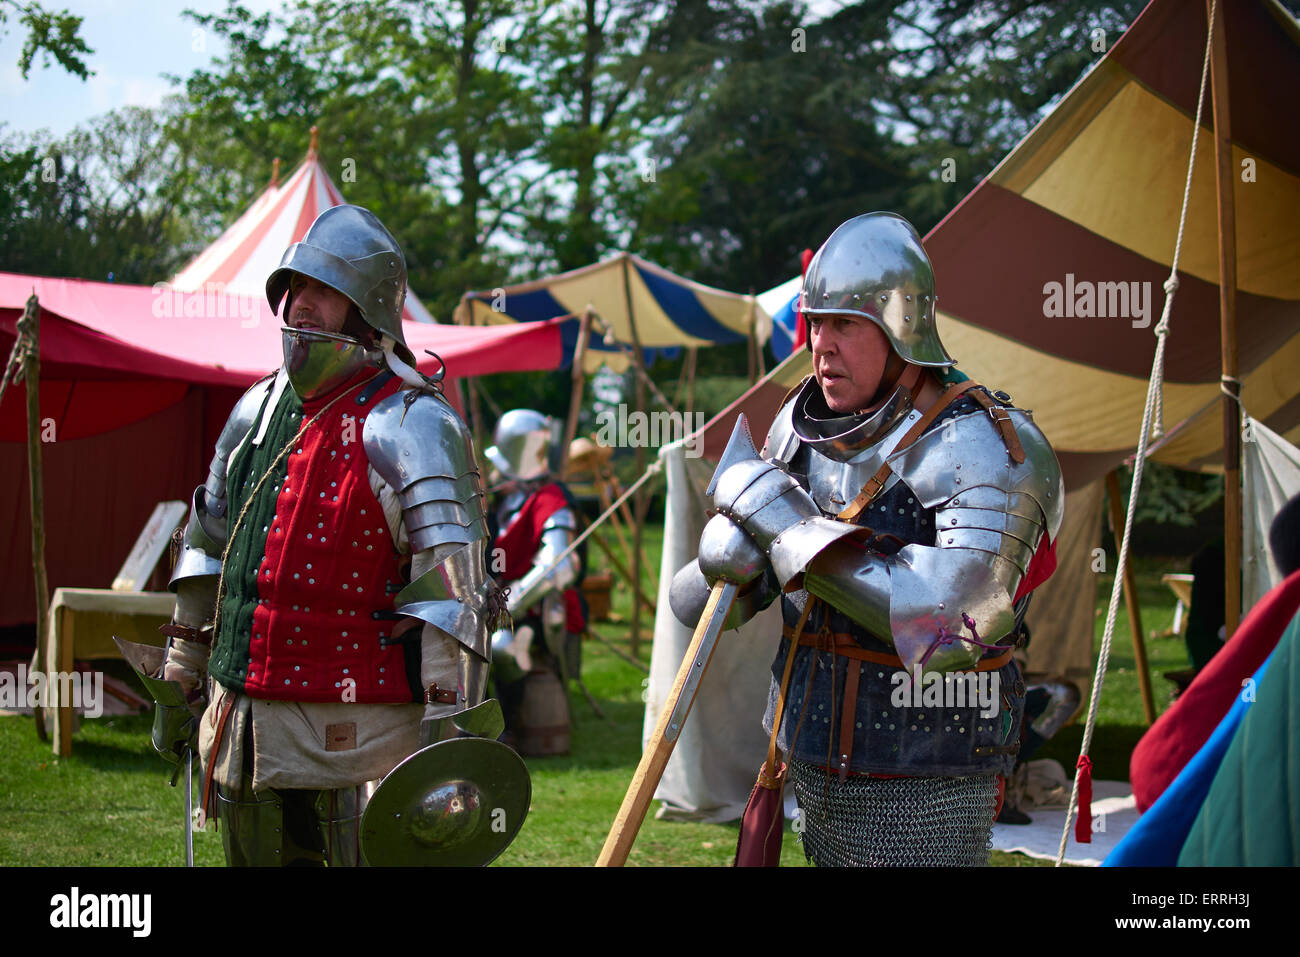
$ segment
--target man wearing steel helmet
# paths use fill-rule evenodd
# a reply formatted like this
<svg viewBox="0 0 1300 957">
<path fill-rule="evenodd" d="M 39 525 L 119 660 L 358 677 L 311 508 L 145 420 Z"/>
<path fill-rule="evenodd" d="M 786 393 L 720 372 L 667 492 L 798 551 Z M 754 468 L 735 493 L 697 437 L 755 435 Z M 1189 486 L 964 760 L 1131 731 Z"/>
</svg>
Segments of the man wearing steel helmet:
<svg viewBox="0 0 1300 957">
<path fill-rule="evenodd" d="M 872 213 L 849 220 L 834 232 L 809 265 L 802 296 L 815 372 L 780 409 L 760 456 L 742 442 L 720 463 L 713 500 L 718 513 L 702 534 L 699 558 L 674 578 L 671 605 L 684 622 L 699 614 L 711 583 L 721 578 L 744 585 L 733 624 L 782 593 L 784 628 L 764 725 L 770 731 L 780 715 L 777 736 L 801 807 L 805 852 L 819 865 L 974 865 L 986 863 L 1000 777 L 1010 772 L 1018 745 L 1025 689 L 1012 654 L 1031 592 L 1055 566 L 1050 545 L 1061 523 L 1062 477 L 1052 449 L 1026 413 L 956 372 L 936 332 L 933 271 L 915 229 L 895 213 Z M 997 692 L 976 702 L 976 688 Z"/>
<path fill-rule="evenodd" d="M 420 745 L 421 727 L 474 706 L 485 698 L 495 586 L 486 574 L 484 497 L 467 429 L 433 382 L 416 371 L 400 327 L 407 273 L 399 245 L 372 213 L 343 205 L 323 212 L 266 281 L 268 298 L 274 310 L 282 303 L 284 365 L 241 397 L 221 433 L 206 483 L 197 489 L 171 588 L 178 594 L 163 676 L 179 681 L 200 708 L 205 676 L 211 699 L 200 718 L 197 743 L 204 767 L 204 806 L 220 817 L 228 864 L 236 865 L 359 864 L 361 818 L 368 787 Z M 178 739 L 193 729 L 173 727 Z"/>
<path fill-rule="evenodd" d="M 585 545 L 565 554 L 578 533 L 577 509 L 567 488 L 552 475 L 557 422 L 530 408 L 506 411 L 496 426 L 493 445 L 484 452 L 501 479 L 493 545 L 494 569 L 508 588 L 506 604 L 515 628 L 493 634 L 494 671 L 508 729 L 523 752 L 543 754 L 567 752 L 567 725 L 560 725 L 552 714 L 547 729 L 525 729 L 521 720 L 527 692 L 526 674 L 540 668 L 552 669 L 562 680 L 580 677 L 581 634 L 585 627 L 585 613 L 578 588 L 584 573 Z"/>
</svg>

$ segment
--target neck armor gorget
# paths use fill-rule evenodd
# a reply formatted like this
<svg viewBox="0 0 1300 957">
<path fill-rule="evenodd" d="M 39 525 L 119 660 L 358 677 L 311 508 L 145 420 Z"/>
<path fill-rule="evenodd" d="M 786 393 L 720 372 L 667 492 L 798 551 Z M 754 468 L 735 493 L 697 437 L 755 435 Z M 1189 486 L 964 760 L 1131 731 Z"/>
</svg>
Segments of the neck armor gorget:
<svg viewBox="0 0 1300 957">
<path fill-rule="evenodd" d="M 365 367 L 377 365 L 373 355 L 357 339 L 316 330 L 301 330 L 286 326 L 282 330 L 282 343 L 285 367 L 290 384 L 300 399 L 307 400 L 327 394 L 352 378 Z"/>
<path fill-rule="evenodd" d="M 913 396 L 911 390 L 902 384 L 897 385 L 891 395 L 875 411 L 840 414 L 829 409 L 815 377 L 810 377 L 802 386 L 794 399 L 792 411 L 792 427 L 798 438 L 822 455 L 835 461 L 847 462 L 880 440 L 913 410 Z"/>
</svg>

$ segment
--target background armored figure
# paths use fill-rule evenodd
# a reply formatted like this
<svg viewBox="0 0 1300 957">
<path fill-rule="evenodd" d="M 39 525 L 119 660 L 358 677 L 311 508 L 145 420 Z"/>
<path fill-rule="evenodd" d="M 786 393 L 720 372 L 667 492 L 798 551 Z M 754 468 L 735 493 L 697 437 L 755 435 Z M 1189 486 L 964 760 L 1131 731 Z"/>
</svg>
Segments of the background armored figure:
<svg viewBox="0 0 1300 957">
<path fill-rule="evenodd" d="M 216 807 L 229 864 L 359 863 L 359 822 L 368 787 L 419 746 L 421 727 L 483 701 L 490 658 L 487 630 L 497 590 L 485 570 L 485 501 L 468 431 L 432 381 L 419 373 L 400 329 L 407 271 L 398 244 L 374 215 L 359 207 L 339 206 L 322 213 L 266 282 L 273 310 L 284 300 L 284 366 L 243 395 L 221 433 L 206 482 L 196 490 L 182 552 L 170 583 L 177 599 L 164 674 L 189 689 L 198 712 L 206 673 L 210 695 L 197 736 L 205 771 L 204 808 Z M 189 733 L 173 716 L 173 739 Z"/>
<path fill-rule="evenodd" d="M 585 546 L 580 546 L 555 567 L 551 567 L 578 535 L 577 509 L 567 489 L 553 477 L 556 422 L 534 410 L 518 409 L 506 412 L 497 423 L 493 445 L 484 453 L 503 479 L 493 547 L 493 568 L 509 591 L 505 604 L 514 622 L 514 631 L 503 630 L 493 634 L 494 671 L 507 725 L 522 750 L 543 753 L 567 751 L 567 727 L 567 696 L 568 679 L 580 677 L 581 634 L 585 627 L 585 611 L 578 588 L 584 575 Z M 548 728 L 527 728 L 524 714 L 527 696 L 548 693 L 554 704 L 539 711 L 550 716 Z M 551 671 L 561 679 L 558 692 L 554 683 L 527 682 L 528 675 Z"/>
<path fill-rule="evenodd" d="M 986 864 L 1000 777 L 1011 771 L 1019 741 L 1025 690 L 1012 651 L 1031 591 L 1055 568 L 1051 543 L 1060 526 L 1063 488 L 1056 456 L 1027 413 L 1012 407 L 1008 396 L 981 388 L 956 371 L 936 332 L 934 274 L 915 229 L 893 213 L 871 213 L 848 221 L 834 232 L 809 265 L 802 296 L 815 372 L 780 409 L 762 450 L 721 462 L 712 500 L 717 511 L 701 537 L 698 560 L 677 573 L 670 596 L 679 619 L 693 623 L 718 577 L 745 585 L 731 617 L 738 623 L 781 593 L 785 626 L 764 725 L 772 730 L 791 642 L 796 643 L 778 737 L 801 808 L 805 850 L 818 865 Z"/>
</svg>

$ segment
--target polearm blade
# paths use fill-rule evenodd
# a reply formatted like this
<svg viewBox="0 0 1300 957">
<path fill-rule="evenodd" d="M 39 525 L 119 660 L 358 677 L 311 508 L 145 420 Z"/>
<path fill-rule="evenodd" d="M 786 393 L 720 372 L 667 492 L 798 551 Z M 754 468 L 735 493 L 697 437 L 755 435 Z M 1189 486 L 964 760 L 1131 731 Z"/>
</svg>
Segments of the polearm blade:
<svg viewBox="0 0 1300 957">
<path fill-rule="evenodd" d="M 596 866 L 621 866 L 625 863 L 695 698 L 738 590 L 737 584 L 719 580 L 712 588 L 708 602 L 695 630 L 670 693 L 597 861 Z"/>
<path fill-rule="evenodd" d="M 194 867 L 193 842 L 193 814 L 192 791 L 192 768 L 193 752 L 187 748 L 185 766 L 185 800 L 186 808 L 185 827 L 186 849 L 186 867 Z"/>
</svg>

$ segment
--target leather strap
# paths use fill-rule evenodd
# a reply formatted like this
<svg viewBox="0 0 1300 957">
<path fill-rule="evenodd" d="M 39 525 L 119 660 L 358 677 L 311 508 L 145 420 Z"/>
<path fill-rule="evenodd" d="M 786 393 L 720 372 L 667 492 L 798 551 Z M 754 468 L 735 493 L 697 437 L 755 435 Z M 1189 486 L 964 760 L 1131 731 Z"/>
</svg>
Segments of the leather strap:
<svg viewBox="0 0 1300 957">
<path fill-rule="evenodd" d="M 212 786 L 216 761 L 229 717 L 234 703 L 234 695 L 228 695 L 223 703 L 222 709 L 218 719 L 212 747 L 209 757 L 200 807 L 205 818 L 211 813 L 210 801 L 212 793 Z"/>
<path fill-rule="evenodd" d="M 978 384 L 973 380 L 968 380 L 950 385 L 937 401 L 907 432 L 891 454 L 891 456 L 901 452 L 917 440 L 943 410 L 965 392 Z M 880 468 L 865 484 L 853 501 L 838 514 L 837 518 L 842 521 L 853 522 L 884 487 L 892 473 L 892 469 L 887 460 Z"/>
<path fill-rule="evenodd" d="M 865 661 L 900 669 L 904 667 L 897 655 L 864 649 L 849 633 L 825 633 L 825 634 L 801 635 L 797 640 L 800 645 L 830 651 L 837 655 L 859 661 Z M 988 671 L 1000 669 L 1011 660 L 1015 648 L 1013 644 L 996 656 L 982 659 L 972 668 L 955 670 L 964 671 Z M 783 636 L 790 639 L 794 634 L 788 627 L 783 630 Z M 826 634 L 833 641 L 833 646 L 827 648 Z"/>
<path fill-rule="evenodd" d="M 159 627 L 159 632 L 168 637 L 184 640 L 210 646 L 213 639 L 213 633 L 210 626 L 203 629 L 195 629 L 191 627 L 170 623 Z"/>
<path fill-rule="evenodd" d="M 425 704 L 455 704 L 459 698 L 456 690 L 442 689 L 435 683 L 427 688 L 425 694 Z"/>
<path fill-rule="evenodd" d="M 989 414 L 995 425 L 1012 460 L 1018 464 L 1022 464 L 1025 460 L 1025 453 L 1013 423 L 1006 409 L 983 392 L 976 392 L 971 395 Z"/>
<path fill-rule="evenodd" d="M 841 708 L 841 719 L 838 775 L 842 783 L 847 777 L 853 749 L 853 734 L 857 710 L 859 678 L 864 666 L 849 662 L 846 666 L 846 675 Z"/>
<path fill-rule="evenodd" d="M 777 740 L 783 716 L 794 658 L 808 617 L 817 598 L 810 595 L 792 633 L 793 638 L 790 643 L 784 668 L 766 759 L 758 778 L 759 785 L 773 791 L 781 784 L 781 776 L 777 766 Z"/>
</svg>

